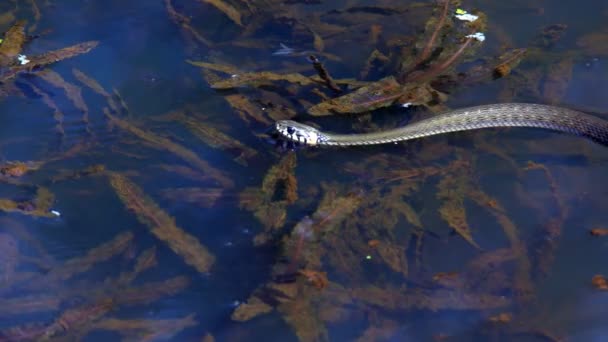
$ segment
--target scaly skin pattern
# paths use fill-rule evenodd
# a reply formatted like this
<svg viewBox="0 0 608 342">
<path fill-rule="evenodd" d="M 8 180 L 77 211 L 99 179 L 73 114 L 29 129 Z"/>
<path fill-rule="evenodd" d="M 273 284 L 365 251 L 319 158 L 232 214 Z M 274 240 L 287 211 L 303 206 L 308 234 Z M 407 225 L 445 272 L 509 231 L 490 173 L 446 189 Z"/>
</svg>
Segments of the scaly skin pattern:
<svg viewBox="0 0 608 342">
<path fill-rule="evenodd" d="M 454 110 L 395 129 L 371 133 L 357 134 L 336 134 L 324 132 L 312 127 L 289 120 L 278 121 L 275 125 L 276 130 L 284 139 L 311 146 L 348 146 L 386 144 L 410 140 L 447 133 L 497 127 L 523 127 L 538 128 L 571 134 L 587 138 L 608 147 L 608 121 L 597 117 L 570 109 L 546 105 L 521 103 L 503 103 L 478 106 Z"/>
</svg>

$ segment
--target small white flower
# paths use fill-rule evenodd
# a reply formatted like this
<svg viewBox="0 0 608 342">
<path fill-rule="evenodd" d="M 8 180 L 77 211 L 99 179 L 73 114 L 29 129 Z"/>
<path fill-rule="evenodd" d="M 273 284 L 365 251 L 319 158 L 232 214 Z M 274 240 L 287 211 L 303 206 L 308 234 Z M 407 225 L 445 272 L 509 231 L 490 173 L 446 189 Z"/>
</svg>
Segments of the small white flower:
<svg viewBox="0 0 608 342">
<path fill-rule="evenodd" d="M 455 17 L 460 20 L 472 22 L 478 19 L 479 17 L 475 15 L 473 15 L 469 13 L 466 13 L 462 14 L 456 14 Z"/>
<path fill-rule="evenodd" d="M 62 215 L 61 214 L 60 212 L 55 210 L 51 210 L 50 212 L 54 215 L 58 217 Z"/>
<path fill-rule="evenodd" d="M 471 34 L 466 36 L 466 38 L 474 38 L 481 42 L 483 42 L 486 38 L 484 34 L 480 32 L 476 32 L 478 33 Z"/>
<path fill-rule="evenodd" d="M 29 63 L 31 61 L 24 55 L 21 54 L 17 56 L 17 58 L 21 65 L 24 65 Z"/>
</svg>

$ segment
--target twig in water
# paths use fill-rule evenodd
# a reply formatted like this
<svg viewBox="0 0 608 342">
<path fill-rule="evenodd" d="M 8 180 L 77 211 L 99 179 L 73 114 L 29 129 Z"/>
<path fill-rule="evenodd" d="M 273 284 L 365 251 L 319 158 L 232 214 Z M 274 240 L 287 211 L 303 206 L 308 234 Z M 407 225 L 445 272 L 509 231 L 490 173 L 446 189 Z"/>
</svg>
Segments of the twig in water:
<svg viewBox="0 0 608 342">
<path fill-rule="evenodd" d="M 414 69 L 419 65 L 425 61 L 430 55 L 434 44 L 440 31 L 444 24 L 447 15 L 449 4 L 449 0 L 444 0 L 444 7 L 442 13 L 435 29 L 424 49 L 420 55 L 418 59 L 415 64 Z"/>
<path fill-rule="evenodd" d="M 327 70 L 315 55 L 310 55 L 308 58 L 317 72 L 320 78 L 325 81 L 326 86 L 330 89 L 335 93 L 341 93 L 342 91 L 337 85 L 329 74 Z"/>
</svg>

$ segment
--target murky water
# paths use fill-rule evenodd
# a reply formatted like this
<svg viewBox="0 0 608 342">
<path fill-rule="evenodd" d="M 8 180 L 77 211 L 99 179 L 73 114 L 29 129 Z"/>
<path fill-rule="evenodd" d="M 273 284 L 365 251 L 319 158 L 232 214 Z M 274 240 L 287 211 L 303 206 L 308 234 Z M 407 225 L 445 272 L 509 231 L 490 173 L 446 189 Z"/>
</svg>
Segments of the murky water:
<svg viewBox="0 0 608 342">
<path fill-rule="evenodd" d="M 40 70 L 2 79 L 0 141 L 0 341 L 52 340 L 223 341 L 372 341 L 567 340 L 600 341 L 607 332 L 608 296 L 594 276 L 607 275 L 608 237 L 590 235 L 592 228 L 608 228 L 606 209 L 608 149 L 580 138 L 528 129 L 506 129 L 459 133 L 396 145 L 345 149 L 299 149 L 292 153 L 278 150 L 263 135 L 276 119 L 292 118 L 339 132 L 370 131 L 399 125 L 442 109 L 509 101 L 548 103 L 580 109 L 608 119 L 608 5 L 601 1 L 463 1 L 461 8 L 487 15 L 486 40 L 445 74 L 467 76 L 476 66 L 491 72 L 499 56 L 510 49 L 528 48 L 528 55 L 503 78 L 468 84 L 436 78 L 430 84 L 445 92 L 445 103 L 404 109 L 399 104 L 364 114 L 318 117 L 305 113 L 309 107 L 335 95 L 322 83 L 267 81 L 220 90 L 210 88 L 215 81 L 260 72 L 316 74 L 306 56 L 316 54 L 335 80 L 351 78 L 372 82 L 395 73 L 422 36 L 427 20 L 442 13 L 434 3 L 355 1 L 325 3 L 230 1 L 224 15 L 210 1 L 180 0 L 148 1 L 80 1 L 16 0 L 0 3 L 0 31 L 6 31 L 22 19 L 28 36 L 19 52 L 36 63 L 34 57 L 87 41 L 99 41 L 91 51 L 40 66 Z M 19 67 L 16 54 L 0 60 L 3 70 Z M 457 48 L 462 40 L 447 37 L 445 51 Z M 282 44 L 294 50 L 291 54 L 273 54 Z M 366 67 L 366 61 L 375 48 L 380 55 Z M 458 29 L 445 29 L 439 36 L 452 36 Z M 16 163 L 27 162 L 21 175 Z M 345 93 L 352 90 L 344 83 L 338 83 Z"/>
</svg>

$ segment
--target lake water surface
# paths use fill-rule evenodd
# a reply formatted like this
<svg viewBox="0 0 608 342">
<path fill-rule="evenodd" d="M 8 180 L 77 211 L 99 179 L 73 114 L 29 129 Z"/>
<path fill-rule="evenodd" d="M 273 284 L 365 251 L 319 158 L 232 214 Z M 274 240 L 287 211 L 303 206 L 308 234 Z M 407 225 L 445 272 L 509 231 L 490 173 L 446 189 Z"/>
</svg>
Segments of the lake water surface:
<svg viewBox="0 0 608 342">
<path fill-rule="evenodd" d="M 608 332 L 607 238 L 601 229 L 607 229 L 608 149 L 578 137 L 530 129 L 495 129 L 443 135 L 401 144 L 348 148 L 282 148 L 267 131 L 277 119 L 292 119 L 341 133 L 384 130 L 452 108 L 502 102 L 531 102 L 570 107 L 608 119 L 608 4 L 604 1 L 465 1 L 449 4 L 442 22 L 443 2 L 344 1 L 14 0 L 0 3 L 0 31 L 6 31 L 3 43 L 20 47 L 0 46 L 0 210 L 0 341 L 70 340 L 95 341 L 486 341 L 600 341 Z M 371 108 L 387 96 L 372 91 L 348 104 L 363 109 L 359 114 L 313 115 L 312 106 L 354 91 L 389 76 L 407 80 L 427 98 L 409 107 L 396 102 Z M 38 65 L 40 56 L 87 41 L 97 42 L 92 50 Z M 308 55 L 315 55 L 337 83 L 338 92 L 319 79 Z M 483 32 L 486 39 L 458 52 L 466 33 Z M 457 9 L 480 15 L 478 27 L 455 19 Z M 18 20 L 24 20 L 25 38 L 8 37 Z M 31 61 L 32 70 L 22 68 L 18 53 Z M 428 58 L 417 60 L 432 39 Z M 383 89 L 400 99 L 403 94 L 390 87 Z M 426 75 L 420 79 L 411 75 L 412 70 Z"/>
</svg>

